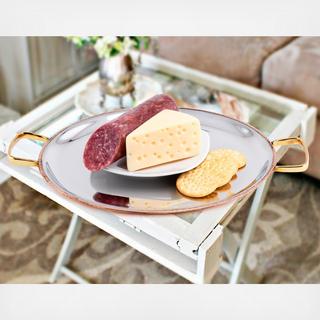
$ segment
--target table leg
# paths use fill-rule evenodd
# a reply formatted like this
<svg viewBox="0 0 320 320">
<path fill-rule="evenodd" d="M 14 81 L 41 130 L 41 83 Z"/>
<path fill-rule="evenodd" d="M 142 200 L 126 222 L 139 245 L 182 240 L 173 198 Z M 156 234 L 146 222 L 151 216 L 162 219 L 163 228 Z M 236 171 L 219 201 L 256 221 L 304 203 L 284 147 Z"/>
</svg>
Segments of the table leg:
<svg viewBox="0 0 320 320">
<path fill-rule="evenodd" d="M 266 179 L 260 187 L 256 191 L 254 197 L 248 216 L 244 231 L 242 237 L 238 252 L 236 256 L 234 261 L 233 268 L 229 282 L 232 284 L 239 283 L 242 273 L 244 270 L 248 251 L 251 240 L 254 233 L 256 224 L 261 212 L 264 201 L 272 178 L 272 174 L 268 179 Z"/>
<path fill-rule="evenodd" d="M 65 266 L 68 262 L 76 241 L 81 227 L 81 219 L 78 215 L 73 213 L 71 221 L 63 244 L 53 270 L 49 279 L 51 283 L 55 282 L 59 276 L 63 271 L 65 267 Z"/>
<path fill-rule="evenodd" d="M 0 170 L 0 185 L 7 181 L 11 176 L 4 171 Z M 5 156 L 5 154 L 1 152 L 0 153 L 0 159 L 4 158 Z"/>
<path fill-rule="evenodd" d="M 228 261 L 222 261 L 220 267 L 229 273 L 229 278 L 232 273 L 233 269 L 233 265 L 237 256 L 239 249 L 239 242 L 231 231 L 225 226 L 223 233 L 223 250 Z M 245 283 L 259 283 L 262 278 L 253 271 L 249 269 L 245 262 L 243 265 L 243 269 L 241 273 L 241 280 Z"/>
<path fill-rule="evenodd" d="M 9 175 L 5 172 L 1 170 L 0 171 L 0 185 L 8 180 L 11 176 Z"/>
</svg>

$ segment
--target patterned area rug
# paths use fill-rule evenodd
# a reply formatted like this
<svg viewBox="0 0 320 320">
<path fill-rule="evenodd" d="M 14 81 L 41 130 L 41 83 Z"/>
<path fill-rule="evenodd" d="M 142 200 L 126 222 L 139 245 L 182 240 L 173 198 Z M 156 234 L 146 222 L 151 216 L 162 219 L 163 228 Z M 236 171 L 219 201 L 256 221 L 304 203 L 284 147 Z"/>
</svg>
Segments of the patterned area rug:
<svg viewBox="0 0 320 320">
<path fill-rule="evenodd" d="M 320 283 L 320 182 L 302 175 L 294 175 L 276 174 L 274 178 L 250 248 L 247 262 L 249 267 L 261 275 L 263 283 Z M 0 187 L 0 283 L 46 283 L 60 249 L 70 218 L 68 211 L 13 178 Z M 70 263 L 71 267 L 93 283 L 189 283 L 187 281 L 111 236 L 84 222 Z M 247 205 L 233 220 L 230 228 L 239 238 L 245 222 L 247 210 Z M 219 271 L 213 279 L 213 283 L 227 283 L 227 276 Z M 65 277 L 60 277 L 59 283 L 72 283 Z"/>
</svg>

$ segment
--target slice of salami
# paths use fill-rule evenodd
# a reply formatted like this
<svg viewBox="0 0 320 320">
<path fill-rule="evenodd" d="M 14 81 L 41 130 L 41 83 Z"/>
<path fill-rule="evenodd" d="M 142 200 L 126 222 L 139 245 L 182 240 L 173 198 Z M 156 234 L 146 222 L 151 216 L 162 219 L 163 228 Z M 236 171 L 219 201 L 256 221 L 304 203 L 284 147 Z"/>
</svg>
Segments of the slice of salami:
<svg viewBox="0 0 320 320">
<path fill-rule="evenodd" d="M 98 128 L 90 137 L 85 147 L 83 157 L 84 164 L 87 169 L 91 171 L 99 171 L 125 155 L 125 142 L 127 135 L 159 112 L 166 109 L 174 110 L 178 110 L 177 106 L 174 100 L 167 95 L 161 94 L 162 95 L 157 95 L 147 100 L 138 106 L 129 110 L 118 118 L 107 123 Z"/>
</svg>

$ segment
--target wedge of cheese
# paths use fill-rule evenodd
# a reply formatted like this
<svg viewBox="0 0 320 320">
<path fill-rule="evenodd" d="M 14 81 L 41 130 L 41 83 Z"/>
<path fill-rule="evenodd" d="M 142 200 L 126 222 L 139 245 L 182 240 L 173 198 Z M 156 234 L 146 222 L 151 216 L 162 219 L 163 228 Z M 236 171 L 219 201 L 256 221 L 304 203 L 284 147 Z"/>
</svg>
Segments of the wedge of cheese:
<svg viewBox="0 0 320 320">
<path fill-rule="evenodd" d="M 163 110 L 151 118 L 129 134 L 126 139 L 127 167 L 129 171 L 134 171 L 165 163 L 174 161 L 194 156 L 199 154 L 201 145 L 201 132 L 200 123 L 198 119 L 190 115 L 176 111 L 168 110 Z"/>
</svg>

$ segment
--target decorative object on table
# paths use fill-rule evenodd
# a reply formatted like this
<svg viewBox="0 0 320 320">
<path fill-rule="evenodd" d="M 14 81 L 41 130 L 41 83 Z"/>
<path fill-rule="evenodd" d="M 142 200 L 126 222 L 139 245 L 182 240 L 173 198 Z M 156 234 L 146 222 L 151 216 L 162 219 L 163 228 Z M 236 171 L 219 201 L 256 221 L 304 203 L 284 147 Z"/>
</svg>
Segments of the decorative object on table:
<svg viewBox="0 0 320 320">
<path fill-rule="evenodd" d="M 236 97 L 220 92 L 217 92 L 215 96 L 217 101 L 221 107 L 221 110 L 222 114 L 223 114 L 241 121 L 247 122 L 248 120 L 248 110 L 240 103 Z"/>
<path fill-rule="evenodd" d="M 251 117 L 258 111 L 259 107 L 250 103 L 249 107 L 247 101 L 241 100 L 234 96 L 219 91 L 213 90 L 203 85 L 198 84 L 188 80 L 184 80 L 177 78 L 173 78 L 168 80 L 167 80 L 162 84 L 164 93 L 169 94 L 173 97 L 179 106 L 190 108 L 199 108 L 205 110 L 223 114 L 229 116 L 247 123 L 249 122 Z"/>
<path fill-rule="evenodd" d="M 134 79 L 135 67 L 129 51 L 135 49 L 137 50 L 148 49 L 150 42 L 150 37 L 140 36 L 99 36 L 77 37 L 72 36 L 67 38 L 73 42 L 78 47 L 88 46 L 93 47 L 100 59 L 99 68 L 100 112 L 98 113 L 117 107 L 131 107 L 134 103 L 134 97 L 133 93 L 135 89 Z"/>
<path fill-rule="evenodd" d="M 93 116 L 101 113 L 105 111 L 112 111 L 119 108 L 119 102 L 117 97 L 108 97 L 108 101 L 104 102 L 107 107 L 101 107 L 100 81 L 95 81 L 88 84 L 86 88 L 80 92 L 75 96 L 75 106 L 82 111 L 85 115 L 89 116 Z M 135 105 L 137 105 L 143 101 L 155 95 L 160 94 L 163 92 L 161 84 L 155 80 L 148 76 L 140 74 L 134 73 L 134 87 L 135 89 L 133 93 Z M 132 100 L 131 97 L 124 96 L 122 101 L 124 106 L 129 106 Z"/>
<path fill-rule="evenodd" d="M 120 98 L 120 106 L 123 106 L 122 98 L 127 94 L 131 95 L 133 100 L 134 83 L 133 80 L 134 67 L 133 62 L 129 54 L 123 54 L 113 57 L 100 59 L 99 68 L 100 87 L 102 99 L 101 101 L 102 107 L 104 104 L 106 96 L 114 96 Z"/>
</svg>

